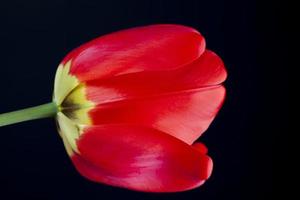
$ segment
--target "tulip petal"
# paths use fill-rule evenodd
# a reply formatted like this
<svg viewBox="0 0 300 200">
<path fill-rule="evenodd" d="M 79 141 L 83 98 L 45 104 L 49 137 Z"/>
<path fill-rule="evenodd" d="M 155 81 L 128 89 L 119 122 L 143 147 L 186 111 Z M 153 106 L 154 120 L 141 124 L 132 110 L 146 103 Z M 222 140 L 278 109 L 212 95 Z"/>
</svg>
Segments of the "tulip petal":
<svg viewBox="0 0 300 200">
<path fill-rule="evenodd" d="M 207 154 L 208 150 L 206 146 L 202 143 L 198 142 L 197 142 L 193 144 L 192 147 L 199 151 L 199 152 L 203 154 Z"/>
<path fill-rule="evenodd" d="M 85 44 L 70 52 L 64 59 L 62 63 L 72 60 L 72 64 L 70 73 L 76 76 L 80 81 L 84 81 L 98 79 L 102 79 L 117 75 L 145 71 L 158 71 L 178 68 L 198 58 L 204 51 L 205 47 L 205 43 L 204 39 L 199 32 L 191 28 L 179 25 L 153 25 L 120 31 L 100 37 Z"/>
<path fill-rule="evenodd" d="M 72 160 L 79 172 L 84 176 L 91 180 L 107 184 L 126 188 L 136 190 L 152 192 L 172 192 L 192 189 L 202 184 L 210 176 L 212 169 L 212 160 L 206 155 L 183 142 L 175 138 L 154 129 L 144 127 L 124 125 L 106 125 L 102 126 L 95 126 L 85 129 L 77 143 L 80 154 L 73 154 Z"/>
<path fill-rule="evenodd" d="M 141 97 L 157 95 L 172 92 L 200 88 L 221 84 L 226 78 L 227 74 L 222 60 L 214 53 L 210 51 L 205 51 L 202 56 L 192 63 L 175 70 L 162 71 L 158 72 L 149 72 L 129 74 L 121 76 L 112 77 L 107 80 L 95 80 L 86 82 L 84 86 L 75 90 L 68 96 L 75 100 L 82 93 L 86 90 L 87 99 L 96 104 L 102 104 L 108 102 L 117 101 L 125 99 L 139 98 Z"/>
<path fill-rule="evenodd" d="M 167 133 L 189 144 L 191 144 L 206 130 L 216 115 L 222 104 L 225 96 L 225 87 L 221 86 L 215 86 L 183 91 L 161 95 L 144 98 L 138 98 L 100 104 L 91 110 L 87 108 L 80 109 L 80 113 L 84 110 L 89 113 L 93 125 L 110 124 L 136 124 L 151 127 Z M 82 124 L 81 120 L 70 115 L 69 117 L 77 123 Z"/>
</svg>

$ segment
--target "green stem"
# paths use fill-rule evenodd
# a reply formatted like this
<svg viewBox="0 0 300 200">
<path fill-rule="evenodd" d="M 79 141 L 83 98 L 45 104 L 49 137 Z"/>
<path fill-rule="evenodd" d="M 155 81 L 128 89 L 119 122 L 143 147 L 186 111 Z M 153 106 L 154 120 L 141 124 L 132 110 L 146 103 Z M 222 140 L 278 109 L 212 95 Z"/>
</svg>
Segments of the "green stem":
<svg viewBox="0 0 300 200">
<path fill-rule="evenodd" d="M 49 103 L 24 109 L 16 111 L 0 114 L 0 127 L 25 121 L 37 119 L 50 117 L 55 116 L 58 111 L 58 109 L 57 105 L 53 102 Z"/>
</svg>

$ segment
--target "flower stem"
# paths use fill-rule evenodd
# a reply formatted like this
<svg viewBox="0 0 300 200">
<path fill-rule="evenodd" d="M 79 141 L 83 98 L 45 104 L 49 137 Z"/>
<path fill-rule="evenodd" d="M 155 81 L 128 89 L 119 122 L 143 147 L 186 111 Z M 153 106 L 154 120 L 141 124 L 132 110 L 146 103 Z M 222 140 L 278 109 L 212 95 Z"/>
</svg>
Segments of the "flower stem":
<svg viewBox="0 0 300 200">
<path fill-rule="evenodd" d="M 58 111 L 58 109 L 57 105 L 53 102 L 49 103 L 24 109 L 16 111 L 0 114 L 0 127 L 25 121 L 33 120 L 36 119 L 45 118 L 55 116 Z"/>
</svg>

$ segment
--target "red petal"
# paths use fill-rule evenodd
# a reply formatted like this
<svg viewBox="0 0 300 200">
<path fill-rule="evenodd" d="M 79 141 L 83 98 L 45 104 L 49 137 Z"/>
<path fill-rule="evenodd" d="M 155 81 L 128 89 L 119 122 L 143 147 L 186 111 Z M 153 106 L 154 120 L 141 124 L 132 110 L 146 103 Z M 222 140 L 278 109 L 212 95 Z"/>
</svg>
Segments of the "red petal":
<svg viewBox="0 0 300 200">
<path fill-rule="evenodd" d="M 188 27 L 177 25 L 153 25 L 151 26 L 140 27 L 117 32 L 100 37 L 79 47 L 71 52 L 64 58 L 63 63 L 71 59 L 72 60 L 71 73 L 82 81 L 107 78 L 107 77 L 118 74 L 124 74 L 143 71 L 157 71 L 177 68 L 183 65 L 191 62 L 199 57 L 203 52 L 205 48 L 205 42 L 203 37 L 195 30 Z"/>
<path fill-rule="evenodd" d="M 78 148 L 80 152 L 80 156 L 75 154 L 72 159 L 76 167 L 82 175 L 94 181 L 141 191 L 160 192 L 170 192 L 181 191 L 191 189 L 203 184 L 206 179 L 210 176 L 212 169 L 212 160 L 206 155 L 175 138 L 156 130 L 152 129 L 135 126 L 117 125 L 109 125 L 105 126 L 99 126 L 88 128 L 78 142 Z"/>
<path fill-rule="evenodd" d="M 193 144 L 192 146 L 201 153 L 203 154 L 207 154 L 208 150 L 206 146 L 202 143 L 196 142 L 198 143 Z"/>
<path fill-rule="evenodd" d="M 139 98 L 107 103 L 100 105 L 89 112 L 91 119 L 92 117 L 93 124 L 118 124 L 122 123 L 135 124 L 151 127 L 167 133 L 189 144 L 193 143 L 208 127 L 214 118 L 221 106 L 225 95 L 225 90 L 223 86 L 213 86 L 213 87 L 191 90 L 144 98 Z"/>
<path fill-rule="evenodd" d="M 171 92 L 205 87 L 220 84 L 226 79 L 227 74 L 222 61 L 217 55 L 210 51 L 205 51 L 197 60 L 190 64 L 176 70 L 172 70 L 155 72 L 147 72 L 130 74 L 113 77 L 107 80 L 100 80 L 88 81 L 85 85 L 87 89 L 87 98 L 96 104 L 100 104 L 113 101 L 125 99 L 139 98 L 145 96 L 151 96 Z"/>
</svg>

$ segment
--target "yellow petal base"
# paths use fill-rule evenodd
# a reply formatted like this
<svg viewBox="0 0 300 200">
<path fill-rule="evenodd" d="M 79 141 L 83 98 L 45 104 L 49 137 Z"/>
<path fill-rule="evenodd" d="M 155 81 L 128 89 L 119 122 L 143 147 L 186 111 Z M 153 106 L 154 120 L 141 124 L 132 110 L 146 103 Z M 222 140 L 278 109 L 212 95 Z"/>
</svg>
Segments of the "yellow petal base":
<svg viewBox="0 0 300 200">
<path fill-rule="evenodd" d="M 86 89 L 85 84 L 80 82 L 76 77 L 77 76 L 70 75 L 71 60 L 64 64 L 60 64 L 57 70 L 55 78 L 54 92 L 53 97 L 53 101 L 57 104 L 59 111 L 57 115 L 57 123 L 59 131 L 64 143 L 67 153 L 71 156 L 74 152 L 79 153 L 77 148 L 76 141 L 82 133 L 83 128 L 87 125 L 91 125 L 92 121 L 89 115 L 89 111 L 94 108 L 94 103 L 88 100 L 86 96 Z"/>
</svg>

